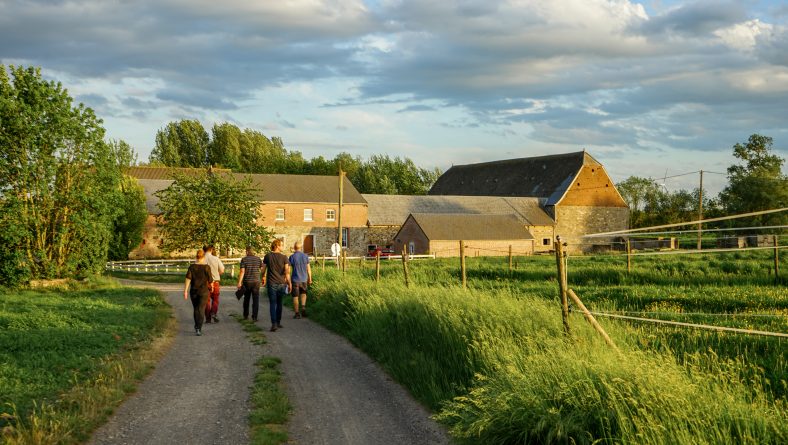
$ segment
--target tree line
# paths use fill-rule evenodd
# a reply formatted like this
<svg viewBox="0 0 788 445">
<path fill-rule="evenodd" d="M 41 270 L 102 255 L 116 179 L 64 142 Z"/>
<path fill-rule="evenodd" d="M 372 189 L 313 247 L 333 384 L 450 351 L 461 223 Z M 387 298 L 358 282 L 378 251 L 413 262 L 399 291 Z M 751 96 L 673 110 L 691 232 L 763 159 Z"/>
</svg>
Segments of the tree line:
<svg viewBox="0 0 788 445">
<path fill-rule="evenodd" d="M 703 195 L 703 215 L 705 219 L 726 215 L 732 215 L 788 207 L 788 178 L 781 170 L 786 161 L 773 151 L 773 138 L 753 133 L 746 143 L 736 143 L 733 147 L 733 155 L 739 161 L 727 168 L 728 185 L 716 196 Z M 632 176 L 616 184 L 619 191 L 630 207 L 630 225 L 634 228 L 652 226 L 695 220 L 699 217 L 700 189 L 669 191 L 662 185 L 650 178 Z M 788 211 L 716 223 L 717 227 L 779 226 L 788 224 Z"/>
<path fill-rule="evenodd" d="M 177 167 L 205 168 L 210 166 L 226 168 L 242 173 L 326 175 L 337 175 L 340 169 L 346 172 L 348 178 L 360 193 L 417 195 L 427 193 L 440 174 L 439 169 L 427 169 L 419 167 L 408 157 L 391 157 L 387 155 L 374 155 L 365 160 L 342 151 L 330 160 L 319 156 L 307 160 L 299 151 L 286 149 L 282 139 L 277 137 L 270 138 L 258 131 L 250 129 L 242 129 L 228 122 L 214 124 L 209 133 L 198 120 L 181 120 L 169 123 L 157 132 L 154 147 L 149 158 L 150 164 Z"/>
</svg>

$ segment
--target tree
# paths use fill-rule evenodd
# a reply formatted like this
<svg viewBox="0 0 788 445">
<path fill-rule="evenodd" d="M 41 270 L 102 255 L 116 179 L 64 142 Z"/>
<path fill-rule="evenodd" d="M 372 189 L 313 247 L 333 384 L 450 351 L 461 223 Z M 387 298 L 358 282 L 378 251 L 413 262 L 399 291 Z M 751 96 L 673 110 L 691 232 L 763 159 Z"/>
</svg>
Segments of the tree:
<svg viewBox="0 0 788 445">
<path fill-rule="evenodd" d="M 225 122 L 221 124 L 215 124 L 212 129 L 212 139 L 209 144 L 208 156 L 210 165 L 217 166 L 234 170 L 238 170 L 241 165 L 241 131 L 237 126 Z"/>
<path fill-rule="evenodd" d="M 149 160 L 153 163 L 160 163 L 167 166 L 176 167 L 206 167 L 210 165 L 209 152 L 209 137 L 207 132 L 198 120 L 182 120 L 177 122 L 171 122 L 165 128 L 158 131 L 156 137 L 155 146 L 152 151 Z"/>
<path fill-rule="evenodd" d="M 130 252 L 142 242 L 144 225 L 147 218 L 146 200 L 144 190 L 134 178 L 124 175 L 119 183 L 115 203 L 117 213 L 113 222 L 112 237 L 109 245 L 108 256 L 109 260 L 127 260 Z M 116 164 L 121 171 L 136 163 L 136 154 L 130 145 L 122 141 L 110 141 L 109 145 Z"/>
<path fill-rule="evenodd" d="M 0 65 L 0 146 L 4 148 L 0 158 L 0 218 L 3 248 L 0 252 L 0 283 L 15 284 L 37 278 L 58 278 L 84 275 L 101 271 L 106 260 L 113 223 L 118 212 L 114 204 L 122 175 L 110 146 L 103 141 L 104 129 L 92 110 L 81 104 L 73 107 L 71 97 L 60 83 L 42 80 L 40 69 Z"/>
<path fill-rule="evenodd" d="M 659 206 L 660 201 L 666 193 L 657 183 L 650 179 L 635 176 L 631 176 L 625 180 L 616 184 L 618 190 L 629 206 L 630 210 L 630 225 L 632 228 L 645 227 L 649 225 L 653 220 Z"/>
<path fill-rule="evenodd" d="M 727 170 L 729 177 L 729 183 L 720 194 L 720 202 L 728 214 L 746 213 L 764 210 L 788 207 L 788 176 L 782 174 L 781 169 L 785 160 L 772 152 L 773 141 L 771 137 L 753 134 L 746 144 L 737 143 L 733 147 L 733 155 L 744 163 L 731 165 Z M 753 225 L 785 225 L 788 221 L 788 213 L 783 212 L 736 220 L 735 225 L 739 227 Z"/>
<path fill-rule="evenodd" d="M 159 206 L 162 212 L 158 219 L 163 238 L 162 249 L 166 252 L 195 249 L 212 242 L 218 249 L 241 249 L 249 245 L 259 250 L 264 249 L 271 237 L 271 233 L 259 224 L 261 221 L 259 203 L 255 197 L 256 191 L 251 188 L 251 179 L 237 181 L 230 176 L 202 172 L 194 176 L 176 175 L 174 182 L 166 189 L 155 193 L 160 199 Z"/>
</svg>

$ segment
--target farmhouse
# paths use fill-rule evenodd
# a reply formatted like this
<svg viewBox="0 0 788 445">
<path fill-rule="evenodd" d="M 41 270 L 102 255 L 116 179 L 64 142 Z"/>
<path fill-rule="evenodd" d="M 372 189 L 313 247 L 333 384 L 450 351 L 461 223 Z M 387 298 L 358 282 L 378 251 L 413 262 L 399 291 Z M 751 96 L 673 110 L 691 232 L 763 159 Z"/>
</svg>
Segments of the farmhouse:
<svg viewBox="0 0 788 445">
<path fill-rule="evenodd" d="M 238 179 L 250 177 L 260 203 L 261 217 L 258 223 L 265 226 L 284 242 L 285 248 L 289 249 L 296 240 L 302 241 L 304 251 L 313 254 L 330 252 L 330 246 L 337 240 L 339 185 L 337 176 L 289 175 L 279 174 L 242 174 L 220 169 L 213 169 L 213 173 L 232 176 Z M 160 257 L 164 254 L 159 249 L 161 239 L 156 223 L 156 218 L 160 213 L 156 192 L 167 188 L 173 181 L 174 173 L 196 174 L 200 169 L 182 169 L 155 167 L 132 167 L 127 170 L 128 175 L 136 178 L 145 190 L 147 208 L 149 215 L 144 232 L 142 245 L 130 254 L 130 258 L 143 258 Z M 352 253 L 360 254 L 366 252 L 367 214 L 367 203 L 346 177 L 344 178 L 343 189 L 342 223 L 343 231 L 342 244 Z"/>
<path fill-rule="evenodd" d="M 390 245 L 410 214 L 433 214 L 458 215 L 465 214 L 488 215 L 512 215 L 537 240 L 535 248 L 537 252 L 552 249 L 551 241 L 554 237 L 554 221 L 544 210 L 538 198 L 486 196 L 388 195 L 361 194 L 368 204 L 368 239 L 371 244 Z M 531 252 L 530 241 L 527 252 Z M 541 240 L 547 239 L 546 246 Z"/>
<path fill-rule="evenodd" d="M 514 254 L 527 255 L 533 254 L 534 238 L 514 215 L 455 214 L 416 213 L 410 214 L 394 238 L 394 252 L 401 252 L 404 246 L 410 254 L 424 254 L 433 253 L 438 257 L 459 256 L 459 241 L 463 241 L 466 246 L 465 251 L 466 256 L 508 256 L 510 245 Z"/>
<path fill-rule="evenodd" d="M 587 241 L 582 236 L 587 234 L 627 229 L 629 222 L 629 208 L 602 165 L 585 151 L 571 153 L 497 161 L 475 164 L 453 166 L 438 179 L 430 191 L 430 195 L 494 196 L 507 197 L 524 197 L 537 198 L 544 211 L 551 216 L 555 223 L 555 234 L 560 236 L 569 243 L 569 250 L 591 251 L 596 243 L 609 243 L 610 239 Z M 545 239 L 537 239 L 537 243 L 550 243 Z"/>
</svg>

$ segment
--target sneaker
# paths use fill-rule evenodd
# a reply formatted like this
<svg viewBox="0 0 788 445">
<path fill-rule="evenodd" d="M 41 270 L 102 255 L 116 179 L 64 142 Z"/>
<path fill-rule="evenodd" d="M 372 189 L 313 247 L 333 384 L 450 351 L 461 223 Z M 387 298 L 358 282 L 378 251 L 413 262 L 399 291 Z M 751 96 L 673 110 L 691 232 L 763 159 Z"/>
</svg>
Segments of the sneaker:
<svg viewBox="0 0 788 445">
<path fill-rule="evenodd" d="M 219 321 L 218 317 L 215 314 L 212 318 L 214 323 L 218 323 Z"/>
<path fill-rule="evenodd" d="M 205 323 L 209 324 L 212 323 L 211 318 L 212 317 L 206 317 Z"/>
<path fill-rule="evenodd" d="M 307 317 L 307 313 L 305 308 L 300 311 L 300 316 L 303 317 Z"/>
<path fill-rule="evenodd" d="M 296 312 L 293 317 L 295 319 L 299 319 L 301 318 L 301 314 L 297 312 Z"/>
<path fill-rule="evenodd" d="M 200 329 L 196 329 L 196 336 L 201 336 L 202 334 Z"/>
<path fill-rule="evenodd" d="M 272 325 L 271 329 L 270 327 L 270 332 L 275 332 L 277 329 L 276 325 Z"/>
<path fill-rule="evenodd" d="M 283 327 L 281 324 L 277 324 L 277 328 L 280 329 L 284 328 Z"/>
</svg>

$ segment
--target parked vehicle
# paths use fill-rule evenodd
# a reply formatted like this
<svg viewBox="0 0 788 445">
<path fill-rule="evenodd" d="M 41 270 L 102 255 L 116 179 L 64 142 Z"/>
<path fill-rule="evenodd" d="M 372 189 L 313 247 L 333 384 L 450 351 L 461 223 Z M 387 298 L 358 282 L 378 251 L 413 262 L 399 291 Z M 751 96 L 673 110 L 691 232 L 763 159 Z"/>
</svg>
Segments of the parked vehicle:
<svg viewBox="0 0 788 445">
<path fill-rule="evenodd" d="M 388 257 L 394 255 L 394 252 L 391 245 L 387 245 L 383 247 L 373 244 L 369 244 L 367 247 L 367 257 L 374 258 L 379 251 L 381 258 Z"/>
</svg>

